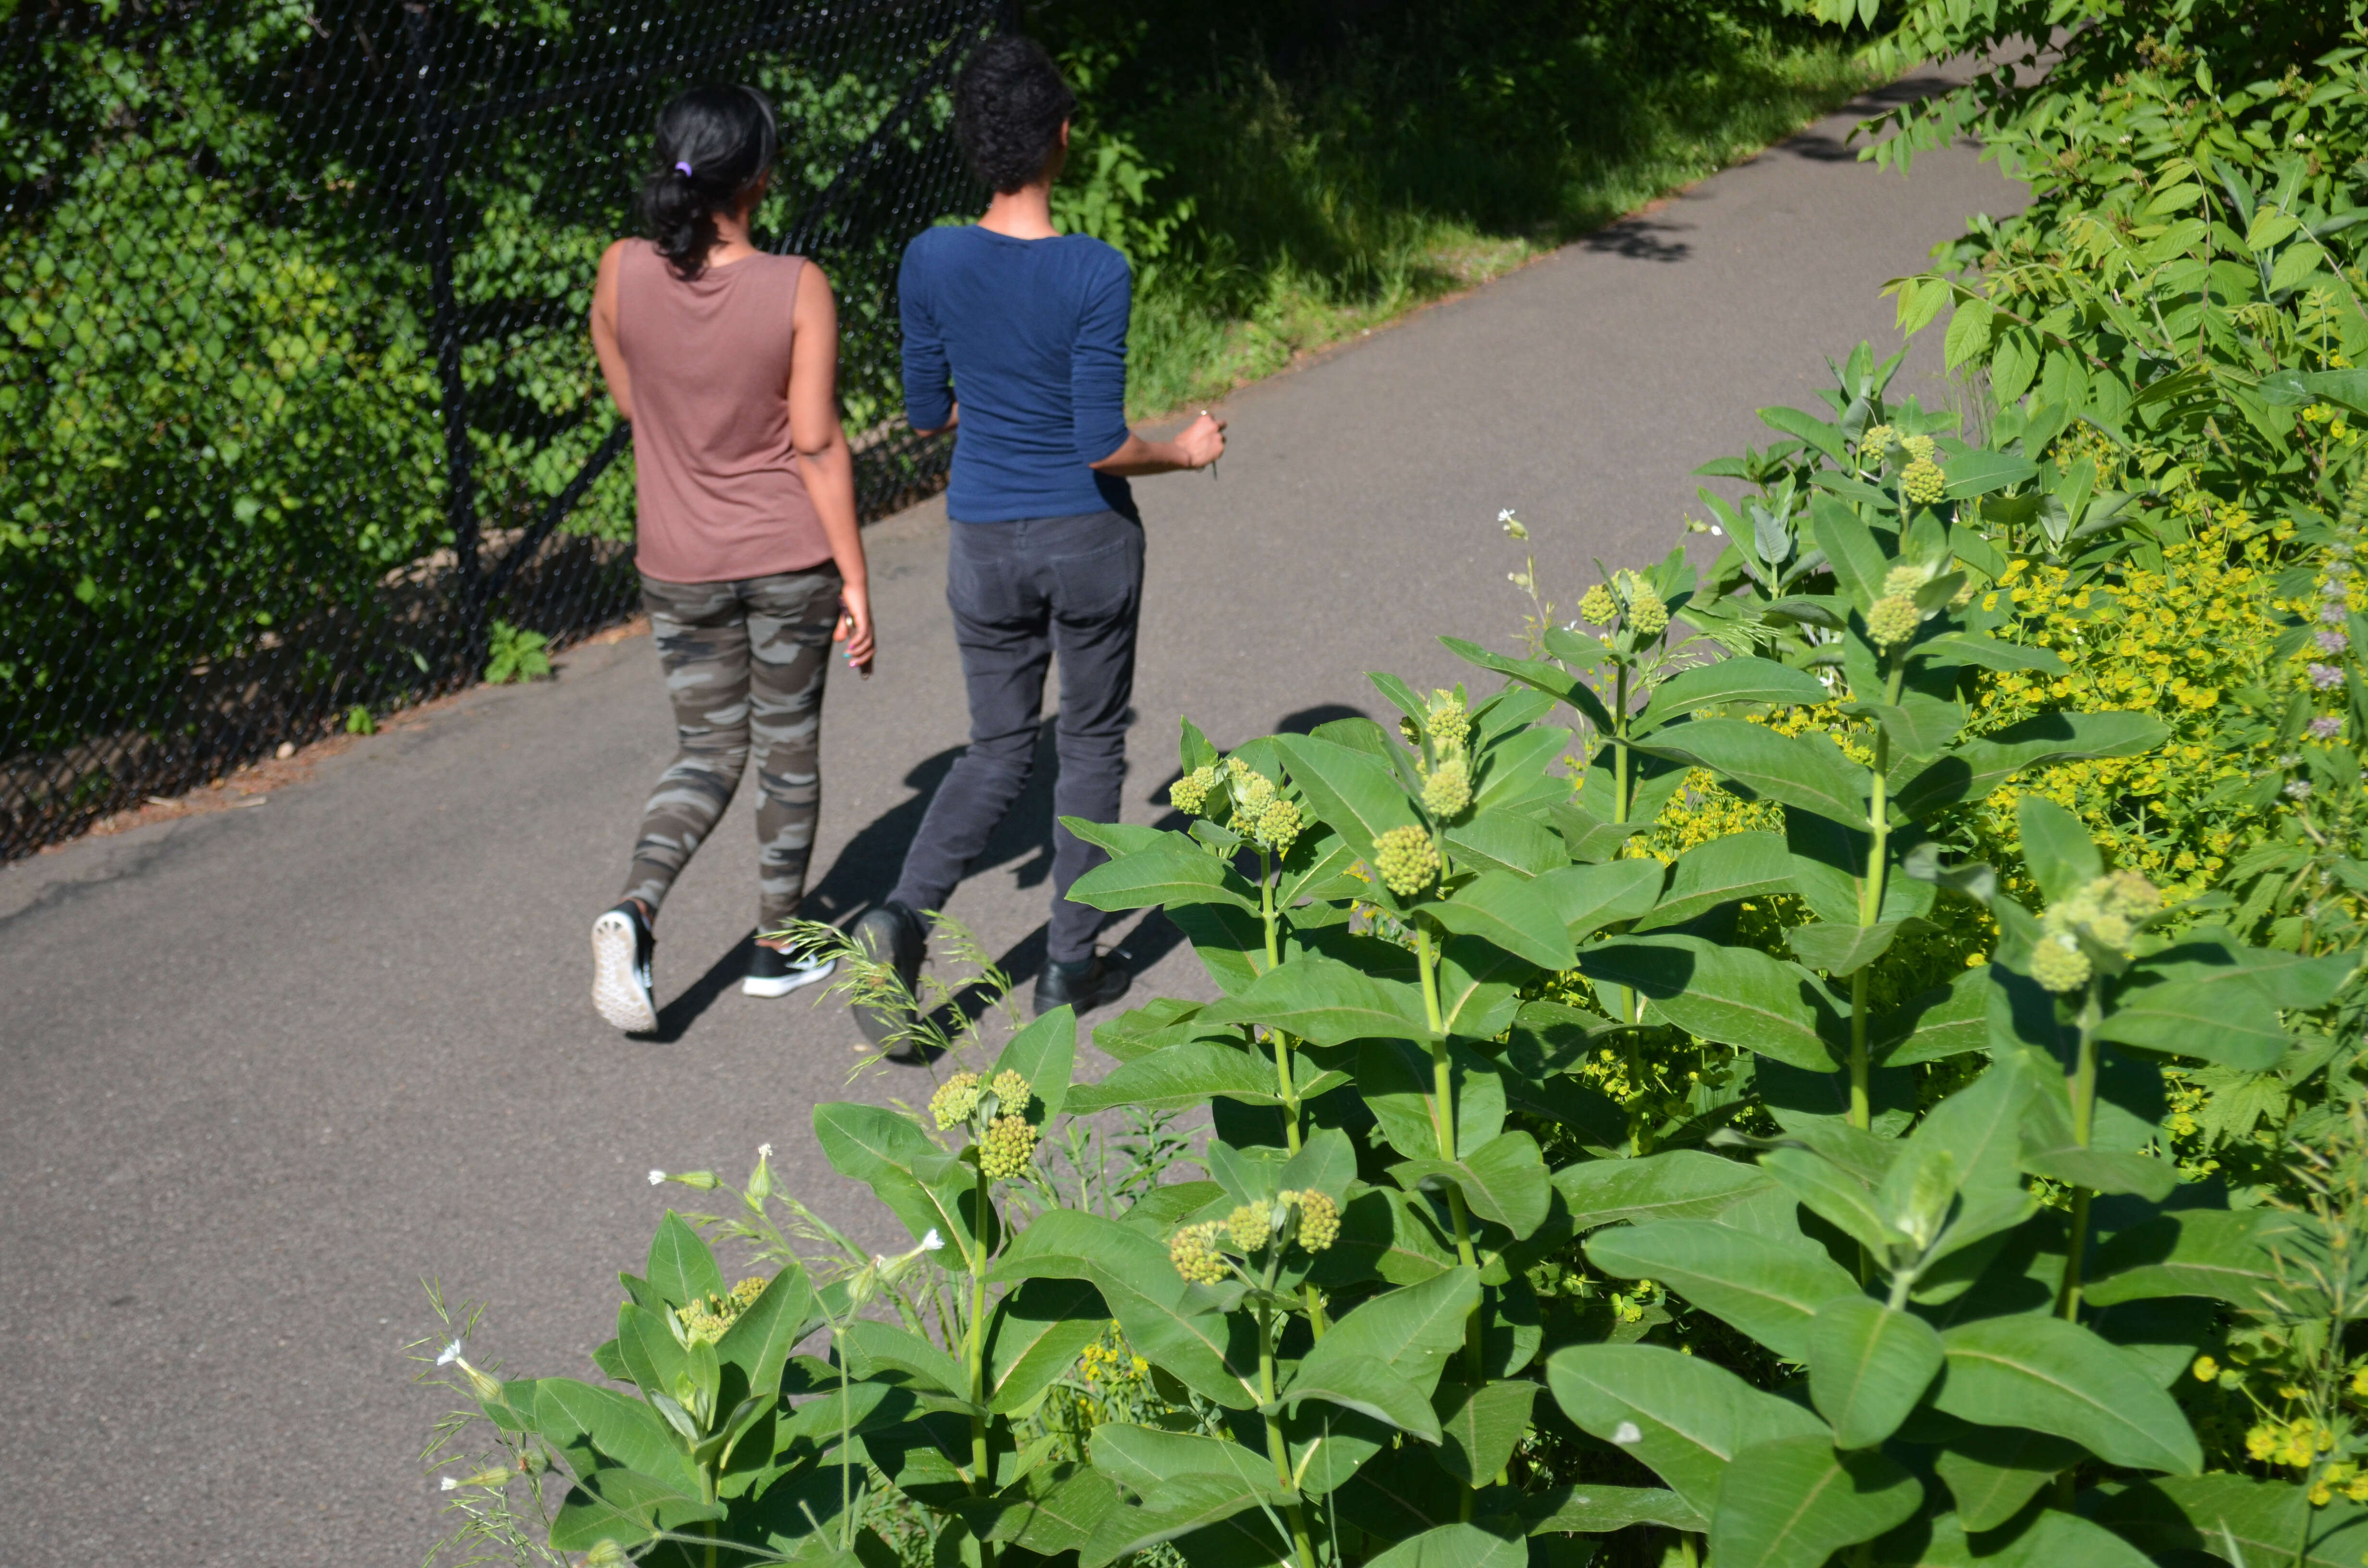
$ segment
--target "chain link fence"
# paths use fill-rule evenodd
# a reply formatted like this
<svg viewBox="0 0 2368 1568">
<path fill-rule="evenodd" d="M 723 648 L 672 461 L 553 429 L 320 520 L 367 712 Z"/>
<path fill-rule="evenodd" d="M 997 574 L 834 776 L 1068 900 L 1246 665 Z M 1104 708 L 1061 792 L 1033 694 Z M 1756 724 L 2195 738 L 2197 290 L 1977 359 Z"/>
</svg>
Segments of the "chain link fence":
<svg viewBox="0 0 2368 1568">
<path fill-rule="evenodd" d="M 951 144 L 950 82 L 971 43 L 1012 21 L 1009 0 L 603 0 L 583 6 L 554 0 L 21 0 L 0 16 L 0 859 L 17 858 L 146 796 L 178 793 L 252 757 L 478 679 L 490 659 L 541 637 L 555 648 L 632 613 L 631 439 L 601 387 L 585 324 L 598 255 L 629 232 L 658 106 L 687 85 L 719 79 L 757 85 L 780 110 L 783 156 L 757 231 L 822 263 L 841 295 L 842 400 L 867 517 L 935 489 L 949 451 L 902 425 L 893 278 L 909 236 L 981 199 Z"/>
</svg>

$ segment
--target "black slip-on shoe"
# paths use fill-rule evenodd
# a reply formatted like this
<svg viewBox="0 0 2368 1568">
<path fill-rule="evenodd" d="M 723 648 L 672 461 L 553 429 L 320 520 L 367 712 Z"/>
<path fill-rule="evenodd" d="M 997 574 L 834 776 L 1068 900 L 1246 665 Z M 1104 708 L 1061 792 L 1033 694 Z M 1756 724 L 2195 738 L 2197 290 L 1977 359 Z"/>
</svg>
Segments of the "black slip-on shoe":
<svg viewBox="0 0 2368 1568">
<path fill-rule="evenodd" d="M 1036 980 L 1033 994 L 1034 1011 L 1039 1015 L 1063 1006 L 1070 1006 L 1079 1017 L 1116 1001 L 1125 994 L 1133 983 L 1131 973 L 1097 957 L 1073 963 L 1048 962 Z"/>
<path fill-rule="evenodd" d="M 908 996 L 916 991 L 926 949 L 926 936 L 921 921 L 914 912 L 895 901 L 884 901 L 860 916 L 850 932 L 851 938 L 871 961 L 887 965 L 894 971 Z M 889 1006 L 858 1002 L 852 1009 L 865 1038 L 875 1046 L 886 1047 L 916 1021 L 910 1006 Z"/>
<path fill-rule="evenodd" d="M 836 960 L 781 950 L 759 942 L 754 946 L 742 987 L 745 994 L 768 998 L 782 996 L 794 990 L 828 979 L 836 969 Z"/>
<path fill-rule="evenodd" d="M 639 1033 L 654 1032 L 658 1025 L 652 989 L 655 934 L 638 904 L 629 900 L 598 916 L 591 933 L 595 967 L 592 1001 L 601 1018 L 620 1030 Z"/>
</svg>

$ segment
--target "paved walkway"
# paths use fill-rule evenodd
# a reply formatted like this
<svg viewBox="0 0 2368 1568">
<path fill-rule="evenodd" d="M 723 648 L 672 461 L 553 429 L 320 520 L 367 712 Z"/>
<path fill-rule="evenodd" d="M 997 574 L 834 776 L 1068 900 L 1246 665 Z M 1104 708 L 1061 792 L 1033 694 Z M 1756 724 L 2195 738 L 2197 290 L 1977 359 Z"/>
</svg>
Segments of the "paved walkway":
<svg viewBox="0 0 2368 1568">
<path fill-rule="evenodd" d="M 662 926 L 663 1043 L 624 1041 L 587 1007 L 586 926 L 614 895 L 636 811 L 670 744 L 650 642 L 642 636 L 571 654 L 555 684 L 475 692 L 416 729 L 373 738 L 258 809 L 188 819 L 82 844 L 0 871 L 0 1360 L 17 1412 L 0 1435 L 15 1562 L 381 1565 L 416 1563 L 435 1529 L 436 1494 L 412 1460 L 439 1405 L 406 1384 L 404 1343 L 430 1331 L 419 1279 L 494 1303 L 476 1346 L 518 1372 L 589 1373 L 586 1352 L 610 1331 L 619 1267 L 636 1264 L 660 1207 L 647 1167 L 744 1169 L 760 1141 L 775 1143 L 791 1184 L 867 1238 L 889 1239 L 810 1148 L 808 1108 L 820 1098 L 925 1093 L 915 1074 L 845 1085 L 853 1032 L 837 1009 L 742 997 L 733 966 L 754 915 L 746 799 L 677 887 Z M 1179 712 L 1224 744 L 1375 704 L 1362 670 L 1394 668 L 1421 687 L 1459 678 L 1434 633 L 1508 643 L 1521 614 L 1496 513 L 1515 506 L 1535 531 L 1545 575 L 1568 601 L 1588 584 L 1588 559 L 1639 563 L 1670 548 L 1702 460 L 1763 438 L 1753 406 L 1811 401 L 1829 354 L 1898 341 L 1877 290 L 1979 210 L 2005 210 L 2018 197 L 1966 151 L 1919 159 L 1907 181 L 1851 161 L 1846 115 L 1541 264 L 1229 402 L 1235 445 L 1217 479 L 1183 474 L 1141 484 L 1152 546 L 1129 819 L 1160 814 Z M 883 650 L 878 679 L 831 687 L 816 904 L 836 919 L 879 895 L 965 727 L 942 589 L 944 517 L 932 504 L 871 532 Z M 1050 796 L 1038 790 L 951 909 L 1028 975 L 1042 953 Z M 1205 993 L 1195 961 L 1145 933 L 1140 994 Z M 1907 382 L 1945 397 L 1928 343 Z"/>
</svg>

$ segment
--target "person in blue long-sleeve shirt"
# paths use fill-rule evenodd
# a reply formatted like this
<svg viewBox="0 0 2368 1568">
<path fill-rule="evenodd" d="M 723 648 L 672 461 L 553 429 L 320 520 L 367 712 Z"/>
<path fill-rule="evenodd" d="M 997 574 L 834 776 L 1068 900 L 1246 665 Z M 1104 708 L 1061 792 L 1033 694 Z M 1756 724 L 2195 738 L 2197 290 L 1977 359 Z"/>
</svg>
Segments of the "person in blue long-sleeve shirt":
<svg viewBox="0 0 2368 1568">
<path fill-rule="evenodd" d="M 940 909 L 1022 790 L 1031 767 L 1049 660 L 1062 662 L 1054 815 L 1118 821 L 1143 581 L 1144 538 L 1128 478 L 1208 466 L 1224 453 L 1224 424 L 1204 414 L 1171 441 L 1137 436 L 1123 417 L 1131 278 L 1124 256 L 1094 237 L 1060 234 L 1051 221 L 1050 188 L 1062 169 L 1076 99 L 1040 45 L 1006 34 L 978 46 L 955 85 L 955 131 L 971 166 L 996 194 L 978 224 L 928 230 L 907 246 L 899 278 L 907 418 L 917 433 L 958 430 L 948 496 L 951 531 L 948 587 L 972 718 L 970 744 L 936 791 L 892 892 L 856 924 L 855 939 L 913 986 L 926 949 L 921 911 Z M 1083 1013 L 1122 995 L 1130 976 L 1094 950 L 1100 915 L 1064 897 L 1101 853 L 1056 824 L 1047 960 L 1033 988 L 1037 1011 L 1069 1004 Z M 912 1021 L 909 1012 L 859 1006 L 858 1020 L 874 1043 L 896 1045 Z"/>
</svg>

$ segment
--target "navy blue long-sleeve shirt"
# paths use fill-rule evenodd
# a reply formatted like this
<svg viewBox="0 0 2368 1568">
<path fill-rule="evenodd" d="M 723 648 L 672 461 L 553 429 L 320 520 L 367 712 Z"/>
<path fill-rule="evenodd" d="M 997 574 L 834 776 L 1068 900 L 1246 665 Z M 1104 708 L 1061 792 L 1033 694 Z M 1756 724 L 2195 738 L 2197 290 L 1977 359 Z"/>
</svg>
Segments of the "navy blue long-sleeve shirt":
<svg viewBox="0 0 2368 1568">
<path fill-rule="evenodd" d="M 1111 509 L 1136 516 L 1126 480 L 1096 472 L 1088 465 L 1114 454 L 1129 437 L 1123 401 L 1132 278 L 1122 255 L 1103 242 L 1082 234 L 1025 241 L 971 225 L 927 230 L 907 244 L 898 278 L 907 418 L 916 429 L 942 427 L 958 396 L 962 410 L 947 503 L 951 518 L 974 525 Z"/>
</svg>

